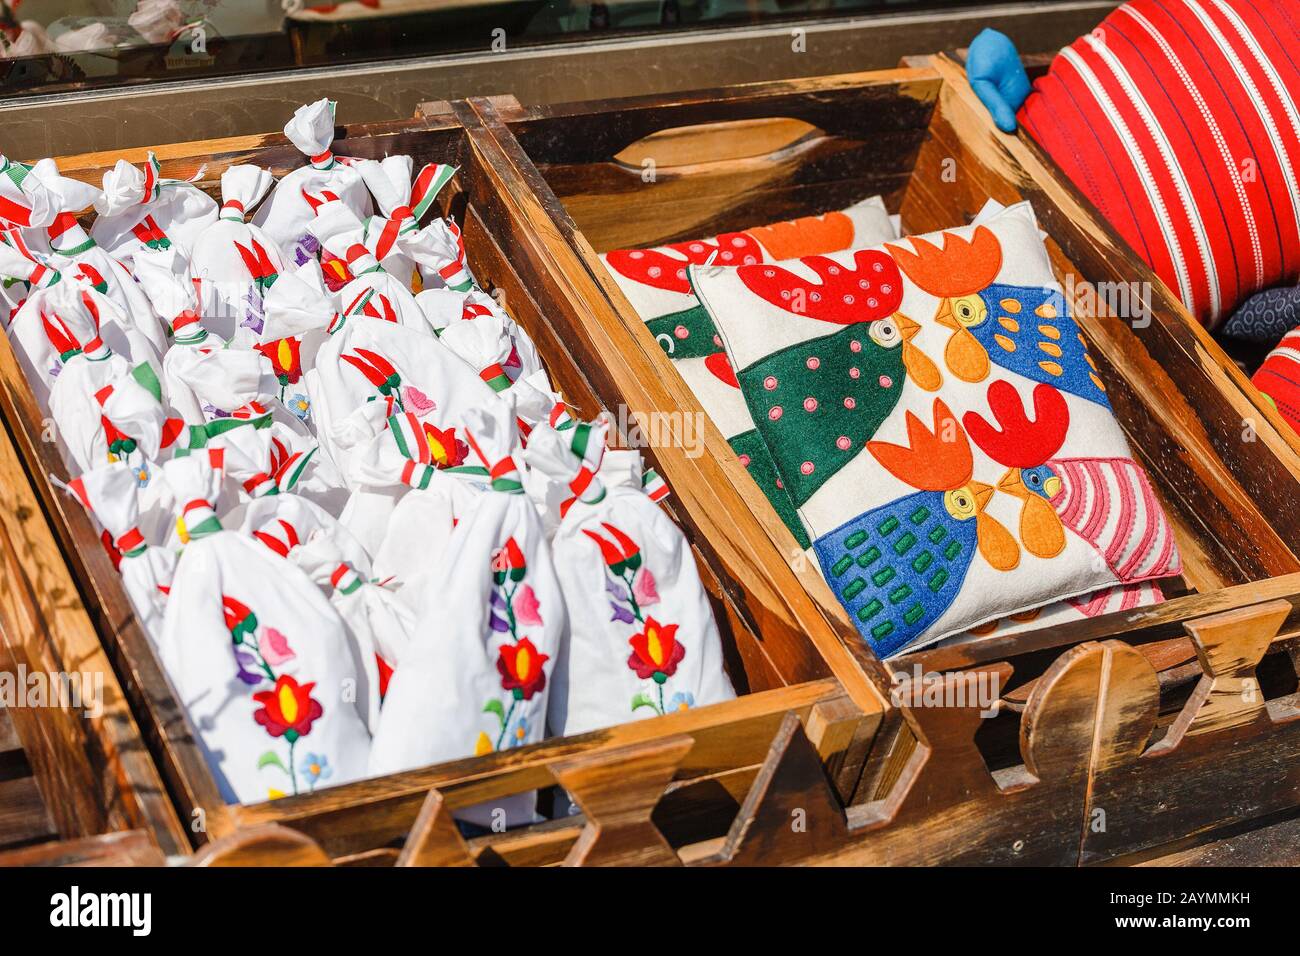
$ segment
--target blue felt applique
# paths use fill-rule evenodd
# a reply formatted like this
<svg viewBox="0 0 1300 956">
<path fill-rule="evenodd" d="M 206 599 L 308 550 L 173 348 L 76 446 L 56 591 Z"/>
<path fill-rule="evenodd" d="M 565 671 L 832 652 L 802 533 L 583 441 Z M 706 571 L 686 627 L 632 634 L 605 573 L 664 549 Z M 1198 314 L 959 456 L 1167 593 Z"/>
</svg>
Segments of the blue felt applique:
<svg viewBox="0 0 1300 956">
<path fill-rule="evenodd" d="M 987 317 L 969 329 L 988 353 L 991 362 L 1036 382 L 1045 383 L 1108 408 L 1109 402 L 1085 343 L 1059 292 L 1051 289 L 1026 287 L 993 283 L 978 294 L 987 309 Z"/>
<path fill-rule="evenodd" d="M 922 491 L 904 497 L 860 515 L 813 542 L 824 575 L 861 634 L 881 657 L 891 655 L 925 633 L 955 601 L 977 549 L 976 521 L 954 519 L 945 508 L 943 492 Z"/>
</svg>

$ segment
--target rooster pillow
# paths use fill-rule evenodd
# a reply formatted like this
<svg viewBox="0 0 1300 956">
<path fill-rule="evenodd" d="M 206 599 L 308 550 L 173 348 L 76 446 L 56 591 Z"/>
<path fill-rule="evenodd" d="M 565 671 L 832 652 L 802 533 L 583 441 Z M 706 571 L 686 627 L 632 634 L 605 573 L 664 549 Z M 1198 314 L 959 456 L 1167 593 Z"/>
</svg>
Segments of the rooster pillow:
<svg viewBox="0 0 1300 956">
<path fill-rule="evenodd" d="M 655 248 L 610 251 L 601 257 L 620 288 L 655 337 L 699 402 L 802 547 L 809 546 L 806 532 L 779 486 L 780 482 L 735 385 L 721 340 L 706 311 L 691 292 L 686 269 L 692 263 L 728 265 L 754 264 L 868 246 L 897 238 L 896 224 L 878 195 L 859 202 L 843 210 Z"/>
<path fill-rule="evenodd" d="M 881 656 L 917 647 L 995 619 L 1102 588 L 1175 575 L 1181 566 L 1171 529 L 1140 466 L 1133 460 L 1084 339 L 1068 312 L 1028 204 L 1019 204 L 969 226 L 832 255 L 740 267 L 696 266 L 689 271 L 694 290 L 720 332 L 742 394 L 791 504 L 807 527 L 822 572 L 863 636 Z"/>
</svg>

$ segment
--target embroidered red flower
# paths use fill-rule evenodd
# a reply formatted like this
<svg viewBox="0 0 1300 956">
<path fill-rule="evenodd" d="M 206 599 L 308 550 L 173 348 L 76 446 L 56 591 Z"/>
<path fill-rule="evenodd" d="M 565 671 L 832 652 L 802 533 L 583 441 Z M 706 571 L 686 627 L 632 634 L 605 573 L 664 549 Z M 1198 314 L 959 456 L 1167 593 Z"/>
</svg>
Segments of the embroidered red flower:
<svg viewBox="0 0 1300 956">
<path fill-rule="evenodd" d="M 259 692 L 253 695 L 255 701 L 263 706 L 254 715 L 255 721 L 263 726 L 272 737 L 284 737 L 291 745 L 310 732 L 313 722 L 323 715 L 322 705 L 309 695 L 316 683 L 300 684 L 291 676 L 281 674 L 272 690 Z"/>
<path fill-rule="evenodd" d="M 468 446 L 456 438 L 455 428 L 439 429 L 430 423 L 424 422 L 423 427 L 432 460 L 437 467 L 442 468 L 457 466 L 463 463 L 468 453 Z"/>
<path fill-rule="evenodd" d="M 300 353 L 300 341 L 294 337 L 287 337 L 267 343 L 259 344 L 254 347 L 269 359 L 280 385 L 285 386 L 296 383 L 300 380 L 302 372 Z"/>
<path fill-rule="evenodd" d="M 526 562 L 522 550 L 512 536 L 507 541 L 504 546 L 493 555 L 491 566 L 495 583 L 499 585 L 504 584 L 507 578 L 516 583 L 523 580 L 526 573 Z"/>
<path fill-rule="evenodd" d="M 648 617 L 643 632 L 634 635 L 628 640 L 633 652 L 628 660 L 628 665 L 642 679 L 653 678 L 658 684 L 662 684 L 675 673 L 678 665 L 685 656 L 685 647 L 676 641 L 675 635 L 679 625 L 661 625 L 652 617 Z"/>
<path fill-rule="evenodd" d="M 527 637 L 514 644 L 503 644 L 499 651 L 498 668 L 501 674 L 503 689 L 511 691 L 516 700 L 529 700 L 536 693 L 544 689 L 545 685 L 544 663 L 549 659 L 549 655 L 541 654 Z"/>
<path fill-rule="evenodd" d="M 602 521 L 602 526 L 613 540 L 607 539 L 595 532 L 585 528 L 582 532 L 598 544 L 604 561 L 615 576 L 621 576 L 626 569 L 636 570 L 641 564 L 639 545 L 625 533 L 613 525 Z"/>
</svg>

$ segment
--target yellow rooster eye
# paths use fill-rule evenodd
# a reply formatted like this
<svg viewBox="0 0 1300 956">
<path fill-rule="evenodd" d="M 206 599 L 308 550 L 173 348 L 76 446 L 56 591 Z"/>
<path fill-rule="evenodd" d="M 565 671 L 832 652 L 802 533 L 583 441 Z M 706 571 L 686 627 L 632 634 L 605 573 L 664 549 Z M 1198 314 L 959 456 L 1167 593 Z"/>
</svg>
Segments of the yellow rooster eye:
<svg viewBox="0 0 1300 956">
<path fill-rule="evenodd" d="M 971 494 L 964 488 L 946 492 L 944 496 L 945 508 L 952 517 L 958 520 L 966 520 L 975 516 L 976 512 L 976 504 Z"/>
<path fill-rule="evenodd" d="M 970 327 L 980 324 L 987 316 L 987 310 L 982 301 L 977 296 L 959 298 L 954 302 L 953 312 L 958 322 L 963 326 Z"/>
</svg>

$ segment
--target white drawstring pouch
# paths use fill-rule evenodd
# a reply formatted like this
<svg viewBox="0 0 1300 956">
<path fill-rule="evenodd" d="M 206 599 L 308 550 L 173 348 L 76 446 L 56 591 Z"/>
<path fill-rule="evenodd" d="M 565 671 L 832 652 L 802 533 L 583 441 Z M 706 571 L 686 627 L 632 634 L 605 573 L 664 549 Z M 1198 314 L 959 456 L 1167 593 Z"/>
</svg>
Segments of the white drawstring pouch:
<svg viewBox="0 0 1300 956">
<path fill-rule="evenodd" d="M 362 224 L 342 203 L 330 203 L 322 207 L 310 227 L 326 251 L 344 262 L 352 278 L 336 294 L 335 300 L 338 310 L 344 318 L 361 315 L 399 324 L 410 328 L 426 330 L 424 316 L 407 284 L 386 271 L 376 256 L 376 247 L 382 237 L 376 233 L 366 238 Z"/>
<path fill-rule="evenodd" d="M 32 167 L 29 177 L 40 181 L 53 199 L 53 220 L 42 229 L 28 229 L 26 235 L 30 248 L 47 254 L 46 265 L 66 274 L 78 273 L 98 292 L 106 296 L 123 311 L 128 321 L 144 334 L 159 353 L 166 348 L 165 333 L 153 317 L 146 299 L 123 264 L 100 247 L 81 225 L 76 214 L 98 200 L 101 192 L 97 188 L 60 175 L 53 160 L 44 158 Z"/>
<path fill-rule="evenodd" d="M 531 468 L 541 470 L 566 485 L 572 496 L 561 505 L 563 516 L 552 543 L 555 566 L 569 612 L 571 634 L 553 673 L 549 717 L 552 734 L 564 736 L 728 700 L 736 696 L 724 669 L 720 636 L 688 542 L 678 527 L 642 489 L 639 470 L 627 469 L 628 459 L 615 460 L 616 468 L 601 468 L 609 422 L 604 418 L 558 430 L 545 426 L 535 429 L 525 457 Z"/>
<path fill-rule="evenodd" d="M 567 616 L 539 516 L 523 491 L 513 453 L 517 445 L 513 412 L 508 401 L 466 413 L 468 445 L 493 478 L 491 488 L 453 531 L 439 575 L 428 582 L 409 649 L 392 676 L 372 751 L 371 772 L 379 775 L 530 744 L 544 739 L 549 678 L 567 627 Z M 535 792 L 459 811 L 456 816 L 481 825 L 517 825 L 535 822 Z"/>
<path fill-rule="evenodd" d="M 405 653 L 415 621 L 415 614 L 397 599 L 394 592 L 369 580 L 344 558 L 337 541 L 326 535 L 316 535 L 299 548 L 295 560 L 326 593 L 347 628 L 356 659 L 358 671 L 366 674 L 365 698 L 361 703 L 368 708 L 368 725 L 373 733 L 378 730 L 382 694 L 381 669 L 391 671 Z"/>
<path fill-rule="evenodd" d="M 148 362 L 133 366 L 114 355 L 99 363 L 80 355 L 69 361 L 51 388 L 49 407 L 60 443 L 79 470 L 88 470 L 107 463 L 124 462 L 133 468 L 138 482 L 147 483 L 150 477 L 150 465 L 175 438 L 175 430 L 168 430 L 166 409 L 161 402 L 161 389 L 156 370 Z"/>
<path fill-rule="evenodd" d="M 323 201 L 338 201 L 344 203 L 360 220 L 372 214 L 373 206 L 365 184 L 350 160 L 333 155 L 336 102 L 324 98 L 298 108 L 284 128 L 285 136 L 307 157 L 309 164 L 286 174 L 279 180 L 267 201 L 257 212 L 252 221 L 290 258 L 301 237 L 308 233 L 307 227 L 316 214 L 316 205 Z"/>
<path fill-rule="evenodd" d="M 242 533 L 221 530 L 213 507 L 219 476 L 213 476 L 207 455 L 194 455 L 169 461 L 164 468 L 178 501 L 187 501 L 182 522 L 188 530 L 168 599 L 159 651 L 161 661 L 196 730 L 224 798 L 248 804 L 356 780 L 366 776 L 370 739 L 357 699 L 364 675 L 358 674 L 343 622 L 315 583 L 300 569 Z"/>
<path fill-rule="evenodd" d="M 32 289 L 46 287 L 64 279 L 61 274 L 45 265 L 28 247 L 20 228 L 12 225 L 6 225 L 0 219 L 0 281 L 0 326 L 7 326 L 17 314 Z"/>
<path fill-rule="evenodd" d="M 398 247 L 418 265 L 424 289 L 446 289 L 460 293 L 468 293 L 477 287 L 467 264 L 462 233 L 455 222 L 447 219 L 437 219 L 419 230 L 398 238 Z"/>
<path fill-rule="evenodd" d="M 176 564 L 176 556 L 173 551 L 150 539 L 141 526 L 141 501 L 144 490 L 138 480 L 136 468 L 120 461 L 95 468 L 70 481 L 67 488 L 94 517 L 111 538 L 114 547 L 121 555 L 118 565 L 124 588 L 147 636 L 157 646 L 161 635 L 165 607 Z"/>
<path fill-rule="evenodd" d="M 119 355 L 133 366 L 142 362 L 159 365 L 158 353 L 151 342 L 114 302 L 78 280 L 67 278 L 48 287 L 34 290 L 14 317 L 9 329 L 10 339 L 39 406 L 48 409 L 49 389 L 66 364 L 75 357 L 82 356 L 91 361 L 103 361 L 111 354 Z"/>
<path fill-rule="evenodd" d="M 427 164 L 413 177 L 413 159 L 406 155 L 388 156 L 381 161 L 357 160 L 355 166 L 375 200 L 381 214 L 364 220 L 365 242 L 375 250 L 375 256 L 387 272 L 410 289 L 415 262 L 397 246 L 397 237 L 419 231 L 419 221 L 431 207 L 439 191 L 456 173 L 456 167 L 434 163 Z"/>
<path fill-rule="evenodd" d="M 159 162 L 150 150 L 143 169 L 120 159 L 112 169 L 104 173 L 102 191 L 93 204 L 98 214 L 89 235 L 111 255 L 132 269 L 136 253 L 141 250 L 160 251 L 174 249 L 188 257 L 199 234 L 217 219 L 218 209 L 216 202 L 192 182 L 161 178 Z"/>
<path fill-rule="evenodd" d="M 347 599 L 358 591 L 366 579 L 369 558 L 331 516 L 307 500 L 291 494 L 260 497 L 227 515 L 224 524 L 233 525 L 238 519 L 240 528 L 271 551 L 300 568 L 319 585 L 343 618 L 349 637 L 349 645 L 357 672 L 365 677 L 358 686 L 357 708 L 366 716 L 367 727 L 372 733 L 377 727 L 380 702 L 378 661 L 373 629 L 354 625 L 348 616 L 356 614 L 356 602 Z"/>
<path fill-rule="evenodd" d="M 310 401 L 304 376 L 314 369 L 317 352 L 329 337 L 329 329 L 334 323 L 336 311 L 332 296 L 326 289 L 319 264 L 314 259 L 295 272 L 282 275 L 268 292 L 263 302 L 263 325 L 254 348 L 268 358 L 280 387 L 280 399 L 289 410 L 305 424 L 311 421 Z"/>
<path fill-rule="evenodd" d="M 447 542 L 456 523 L 476 505 L 478 497 L 490 486 L 490 476 L 484 467 L 467 464 L 468 444 L 452 429 L 442 430 L 409 412 L 395 414 L 383 422 L 369 421 L 364 425 L 356 418 L 373 419 L 378 403 L 368 403 L 353 420 L 359 434 L 364 426 L 373 432 L 372 438 L 351 457 L 350 481 L 356 488 L 341 518 L 374 554 L 374 577 L 398 589 L 399 596 L 417 610 L 423 579 L 438 573 Z"/>
<path fill-rule="evenodd" d="M 382 402 L 385 410 L 374 419 L 380 423 L 391 413 L 408 411 L 442 429 L 455 428 L 459 434 L 465 412 L 500 400 L 469 366 L 428 333 L 362 315 L 344 319 L 317 354 L 315 374 L 307 379 L 313 414 L 318 416 L 316 430 L 323 447 L 345 478 L 350 473 L 348 448 L 360 440 L 369 441 L 374 432 L 353 438 L 341 437 L 342 421 L 367 402 Z"/>
<path fill-rule="evenodd" d="M 200 300 L 200 284 L 194 280 L 186 254 L 173 245 L 166 248 L 155 249 L 144 247 L 137 249 L 133 258 L 133 274 L 156 316 L 171 330 L 171 347 L 187 347 L 201 345 L 206 342 L 211 346 L 223 345 L 225 342 L 209 341 L 209 334 L 202 321 L 202 304 Z"/>
<path fill-rule="evenodd" d="M 467 320 L 455 321 L 443 328 L 439 338 L 447 347 L 473 367 L 494 391 L 500 392 L 512 387 L 519 379 L 528 377 L 541 370 L 542 366 L 532 341 L 516 322 L 497 308 Z"/>
<path fill-rule="evenodd" d="M 207 327 L 228 342 L 239 332 L 243 338 L 256 334 L 247 330 L 260 326 L 262 297 L 286 268 L 284 258 L 278 245 L 257 226 L 247 221 L 247 217 L 275 181 L 268 171 L 249 165 L 236 165 L 228 168 L 221 176 L 222 202 L 217 219 L 198 234 L 190 256 L 192 275 L 205 284 L 204 318 Z"/>
<path fill-rule="evenodd" d="M 272 379 L 268 360 L 259 352 L 222 346 L 217 338 L 208 338 L 205 343 L 188 345 L 179 344 L 168 351 L 162 361 L 165 389 L 173 408 L 189 425 L 202 425 L 215 418 L 227 416 L 250 401 L 251 397 L 273 392 L 277 386 Z"/>
</svg>

